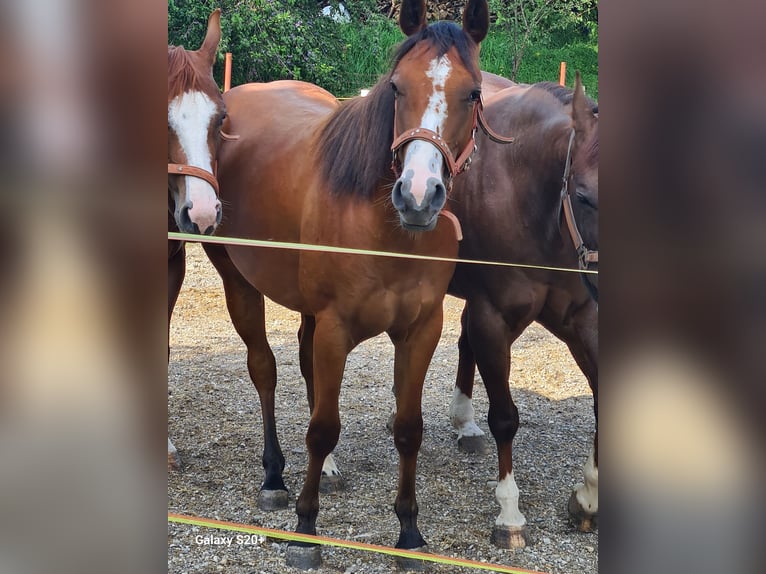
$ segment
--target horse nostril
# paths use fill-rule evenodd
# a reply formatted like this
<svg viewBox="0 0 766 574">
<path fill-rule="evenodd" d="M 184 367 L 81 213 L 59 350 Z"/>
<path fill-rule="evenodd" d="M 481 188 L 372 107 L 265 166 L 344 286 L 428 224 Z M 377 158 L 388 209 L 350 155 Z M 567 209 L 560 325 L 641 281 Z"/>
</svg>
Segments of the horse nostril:
<svg viewBox="0 0 766 574">
<path fill-rule="evenodd" d="M 197 224 L 191 220 L 190 214 L 190 210 L 191 206 L 188 204 L 181 207 L 180 214 L 178 224 L 181 231 L 189 233 L 199 233 L 199 228 Z"/>
<path fill-rule="evenodd" d="M 392 202 L 394 206 L 397 210 L 402 210 L 405 206 L 405 202 L 403 197 L 402 188 L 402 180 L 398 179 L 395 183 L 392 192 Z"/>
<path fill-rule="evenodd" d="M 446 188 L 442 182 L 436 182 L 434 192 L 430 202 L 430 204 L 433 209 L 440 210 L 444 205 L 446 201 Z"/>
</svg>

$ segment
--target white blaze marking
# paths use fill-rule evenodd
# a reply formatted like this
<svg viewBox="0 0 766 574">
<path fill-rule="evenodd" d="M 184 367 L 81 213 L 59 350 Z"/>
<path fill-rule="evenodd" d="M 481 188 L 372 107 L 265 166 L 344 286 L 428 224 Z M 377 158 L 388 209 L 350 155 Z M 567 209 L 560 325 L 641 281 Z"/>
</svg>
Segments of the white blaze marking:
<svg viewBox="0 0 766 574">
<path fill-rule="evenodd" d="M 510 474 L 498 482 L 496 489 L 496 497 L 501 507 L 501 511 L 495 522 L 499 526 L 503 526 L 520 527 L 526 524 L 526 519 L 518 508 L 519 490 L 515 482 L 513 471 Z"/>
<path fill-rule="evenodd" d="M 322 474 L 329 476 L 340 476 L 340 472 L 334 461 L 333 455 L 329 454 L 324 460 L 322 470 Z"/>
<path fill-rule="evenodd" d="M 168 109 L 168 125 L 176 133 L 180 145 L 186 156 L 186 164 L 201 168 L 212 173 L 212 162 L 207 140 L 210 123 L 217 111 L 217 106 L 207 95 L 201 92 L 187 92 L 171 100 Z M 187 199 L 193 203 L 193 210 L 199 213 L 211 210 L 215 213 L 217 199 L 213 187 L 205 181 L 197 177 L 185 176 L 185 182 Z"/>
<path fill-rule="evenodd" d="M 450 406 L 450 420 L 453 427 L 458 430 L 458 440 L 465 436 L 483 436 L 485 433 L 475 424 L 475 413 L 471 399 L 466 396 L 460 389 L 456 387 L 453 392 L 453 396 Z"/>
<path fill-rule="evenodd" d="M 412 185 L 410 189 L 418 204 L 422 203 L 428 186 L 427 181 L 432 178 L 442 181 L 443 161 L 442 154 L 436 146 L 421 140 L 414 140 L 408 144 L 403 164 L 402 174 L 407 174 L 408 170 L 412 170 Z M 433 91 L 429 98 L 428 104 L 420 123 L 420 127 L 427 128 L 442 136 L 444 122 L 447 116 L 447 104 L 444 90 L 446 82 L 451 72 L 451 63 L 448 57 L 445 55 L 433 60 L 425 75 L 432 81 Z"/>
<path fill-rule="evenodd" d="M 583 468 L 585 480 L 585 484 L 580 484 L 575 487 L 576 498 L 582 509 L 592 514 L 596 514 L 598 510 L 598 469 L 595 465 L 594 454 L 591 450 L 591 453 Z"/>
</svg>

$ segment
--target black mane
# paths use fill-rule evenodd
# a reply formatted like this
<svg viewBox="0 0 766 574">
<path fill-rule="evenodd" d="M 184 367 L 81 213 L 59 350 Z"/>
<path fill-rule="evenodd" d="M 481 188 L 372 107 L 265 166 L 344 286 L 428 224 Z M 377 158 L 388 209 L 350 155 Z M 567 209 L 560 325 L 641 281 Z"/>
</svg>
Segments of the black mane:
<svg viewBox="0 0 766 574">
<path fill-rule="evenodd" d="M 463 63 L 479 83 L 481 76 L 474 57 L 477 45 L 456 23 L 438 21 L 406 39 L 396 50 L 391 68 L 376 84 L 366 97 L 357 97 L 343 103 L 323 127 L 319 137 L 318 146 L 321 172 L 328 184 L 331 193 L 341 195 L 355 195 L 371 199 L 382 180 L 388 178 L 393 182 L 393 176 L 390 170 L 391 158 L 390 147 L 393 141 L 394 95 L 389 84 L 392 73 L 403 57 L 419 42 L 427 42 L 437 50 L 438 57 L 455 47 Z"/>
<path fill-rule="evenodd" d="M 573 98 L 574 90 L 570 88 L 561 85 L 554 82 L 547 81 L 545 82 L 539 82 L 531 85 L 534 87 L 542 89 L 554 96 L 564 105 L 570 105 Z M 586 100 L 589 105 L 591 110 L 594 114 L 598 114 L 598 103 L 586 95 Z"/>
</svg>

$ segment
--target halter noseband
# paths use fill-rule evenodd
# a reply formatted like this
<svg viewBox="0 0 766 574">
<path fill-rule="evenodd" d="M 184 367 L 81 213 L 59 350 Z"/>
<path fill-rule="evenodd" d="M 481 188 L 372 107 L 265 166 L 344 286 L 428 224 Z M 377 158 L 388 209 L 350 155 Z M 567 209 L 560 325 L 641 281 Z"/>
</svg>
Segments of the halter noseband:
<svg viewBox="0 0 766 574">
<path fill-rule="evenodd" d="M 447 185 L 449 189 L 455 176 L 470 169 L 472 158 L 477 149 L 475 138 L 477 127 L 481 127 L 490 139 L 498 143 L 512 143 L 514 138 L 500 136 L 489 128 L 483 113 L 483 101 L 480 97 L 474 106 L 472 123 L 471 136 L 463 150 L 455 160 L 447 142 L 438 134 L 432 130 L 422 127 L 406 130 L 402 134 L 396 135 L 396 99 L 394 103 L 394 139 L 391 146 L 392 156 L 392 162 L 391 169 L 397 178 L 401 176 L 402 163 L 399 154 L 404 145 L 414 140 L 422 140 L 430 143 L 438 149 L 446 163 L 449 174 Z"/>
<path fill-rule="evenodd" d="M 168 163 L 168 174 L 173 175 L 182 175 L 196 177 L 205 181 L 213 187 L 217 196 L 219 196 L 219 185 L 215 175 L 217 171 L 217 160 L 213 167 L 213 174 L 204 169 L 194 166 L 184 164 Z"/>
<path fill-rule="evenodd" d="M 577 252 L 580 269 L 587 270 L 591 264 L 598 264 L 598 250 L 591 250 L 586 247 L 577 226 L 574 216 L 571 198 L 568 189 L 568 185 L 570 174 L 572 149 L 576 131 L 572 129 L 569 140 L 564 173 L 563 176 L 561 194 L 561 200 L 566 221 L 569 232 Z"/>
</svg>

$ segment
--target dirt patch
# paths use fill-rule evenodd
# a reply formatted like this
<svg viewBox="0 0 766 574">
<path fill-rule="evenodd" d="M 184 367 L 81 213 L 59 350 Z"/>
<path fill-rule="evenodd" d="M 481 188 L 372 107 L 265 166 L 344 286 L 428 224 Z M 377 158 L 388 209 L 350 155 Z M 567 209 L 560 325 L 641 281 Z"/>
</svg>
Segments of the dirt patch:
<svg viewBox="0 0 766 574">
<path fill-rule="evenodd" d="M 590 450 L 594 427 L 593 400 L 586 381 L 563 344 L 536 323 L 514 344 L 511 379 L 513 397 L 520 411 L 521 427 L 514 442 L 514 471 L 521 493 L 520 508 L 527 518 L 534 545 L 519 551 L 500 550 L 490 543 L 490 533 L 499 509 L 493 492 L 498 468 L 494 440 L 487 455 L 470 455 L 459 452 L 448 414 L 456 368 L 462 301 L 447 297 L 443 333 L 426 380 L 423 405 L 425 427 L 418 468 L 419 527 L 432 552 L 551 573 L 597 573 L 598 534 L 576 532 L 567 520 L 566 505 L 572 486 L 583 479 L 581 469 Z M 293 531 L 297 522 L 293 504 L 302 486 L 307 460 L 304 438 L 309 416 L 298 360 L 299 315 L 269 302 L 267 306 L 267 331 L 278 364 L 277 415 L 279 438 L 287 461 L 284 476 L 290 495 L 289 509 L 267 513 L 259 510 L 255 502 L 262 479 L 262 429 L 258 397 L 247 373 L 244 345 L 229 321 L 220 280 L 198 245 L 189 245 L 186 281 L 174 314 L 170 336 L 168 430 L 184 462 L 184 469 L 168 476 L 169 511 Z M 392 507 L 396 492 L 398 455 L 385 424 L 392 407 L 393 346 L 384 334 L 360 345 L 349 357 L 340 398 L 342 430 L 335 457 L 348 486 L 344 492 L 320 496 L 319 534 L 391 546 L 397 541 L 399 524 Z M 255 573 L 294 572 L 284 564 L 285 544 L 270 540 L 248 545 L 217 546 L 198 544 L 195 536 L 235 534 L 184 525 L 168 524 L 168 571 L 175 573 Z M 393 558 L 352 550 L 324 548 L 321 573 L 393 572 Z M 478 374 L 474 400 L 478 425 L 491 437 L 486 422 L 488 402 Z M 431 564 L 429 572 L 478 572 L 468 569 Z"/>
</svg>

